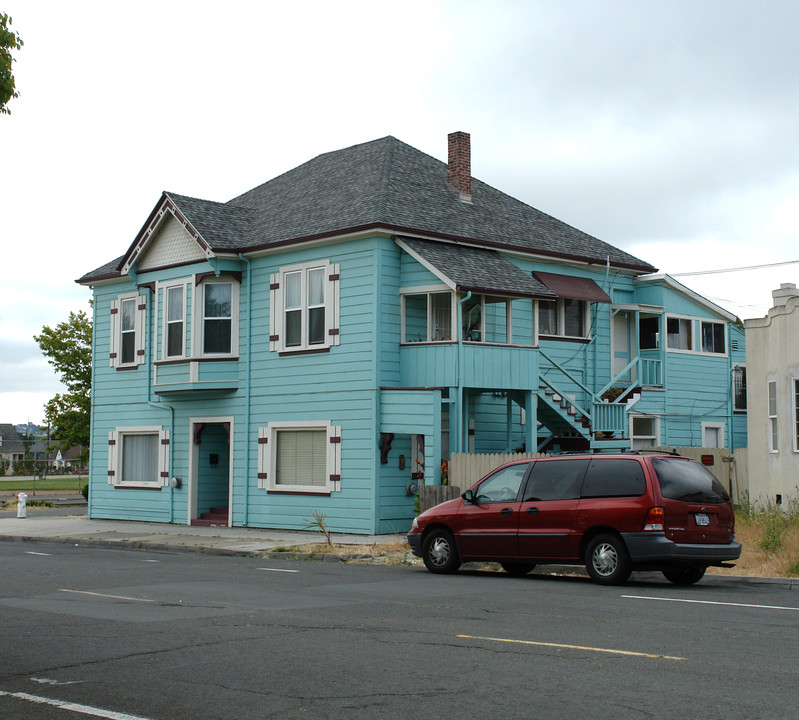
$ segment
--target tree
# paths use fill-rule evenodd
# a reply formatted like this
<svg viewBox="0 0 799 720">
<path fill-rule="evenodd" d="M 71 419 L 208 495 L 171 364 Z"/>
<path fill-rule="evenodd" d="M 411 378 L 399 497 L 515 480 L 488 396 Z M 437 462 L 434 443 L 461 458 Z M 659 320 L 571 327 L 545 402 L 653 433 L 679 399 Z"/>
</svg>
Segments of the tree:
<svg viewBox="0 0 799 720">
<path fill-rule="evenodd" d="M 44 355 L 57 372 L 67 391 L 56 395 L 45 404 L 45 416 L 50 426 L 54 428 L 53 438 L 57 447 L 63 450 L 76 446 L 85 448 L 81 460 L 86 460 L 90 437 L 92 322 L 84 311 L 70 313 L 69 319 L 52 328 L 45 326 L 40 335 L 34 337 Z"/>
<path fill-rule="evenodd" d="M 12 19 L 5 13 L 0 13 L 0 114 L 10 114 L 6 104 L 12 99 L 20 96 L 16 90 L 15 81 L 12 69 L 12 64 L 15 60 L 11 54 L 11 50 L 20 50 L 24 44 L 19 35 L 10 29 Z"/>
</svg>

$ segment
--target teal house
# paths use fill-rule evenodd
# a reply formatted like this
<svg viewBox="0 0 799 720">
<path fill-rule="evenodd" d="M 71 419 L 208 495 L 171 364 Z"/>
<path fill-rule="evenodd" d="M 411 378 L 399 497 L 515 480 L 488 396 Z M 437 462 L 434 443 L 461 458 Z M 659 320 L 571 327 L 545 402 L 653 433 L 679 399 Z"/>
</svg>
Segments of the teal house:
<svg viewBox="0 0 799 720">
<path fill-rule="evenodd" d="M 332 531 L 374 534 L 408 530 L 414 511 L 414 485 L 441 483 L 442 464 L 453 452 L 628 450 L 652 444 L 746 446 L 744 333 L 736 318 L 636 257 L 574 228 L 471 177 L 469 134 L 451 133 L 446 164 L 390 137 L 324 154 L 227 202 L 212 202 L 164 192 L 125 253 L 77 280 L 94 291 L 94 330 L 89 513 L 91 517 L 299 529 L 318 510 Z"/>
</svg>

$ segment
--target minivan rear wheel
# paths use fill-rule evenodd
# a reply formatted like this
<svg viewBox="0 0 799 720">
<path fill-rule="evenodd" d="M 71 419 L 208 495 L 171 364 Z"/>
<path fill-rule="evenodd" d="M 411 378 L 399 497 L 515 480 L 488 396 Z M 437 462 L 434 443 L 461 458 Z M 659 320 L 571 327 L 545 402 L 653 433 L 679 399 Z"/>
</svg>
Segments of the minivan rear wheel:
<svg viewBox="0 0 799 720">
<path fill-rule="evenodd" d="M 700 580 L 704 576 L 706 569 L 704 566 L 681 565 L 667 568 L 661 571 L 667 580 L 676 585 L 684 586 L 694 584 Z"/>
<path fill-rule="evenodd" d="M 600 534 L 591 540 L 586 548 L 585 559 L 586 568 L 591 578 L 597 583 L 609 585 L 623 584 L 630 576 L 632 569 L 632 564 L 625 545 L 620 537 L 610 534 Z"/>
<path fill-rule="evenodd" d="M 457 571 L 461 564 L 453 535 L 447 530 L 443 528 L 431 530 L 423 542 L 422 551 L 422 557 L 425 565 L 429 571 L 436 573 L 453 573 Z"/>
</svg>

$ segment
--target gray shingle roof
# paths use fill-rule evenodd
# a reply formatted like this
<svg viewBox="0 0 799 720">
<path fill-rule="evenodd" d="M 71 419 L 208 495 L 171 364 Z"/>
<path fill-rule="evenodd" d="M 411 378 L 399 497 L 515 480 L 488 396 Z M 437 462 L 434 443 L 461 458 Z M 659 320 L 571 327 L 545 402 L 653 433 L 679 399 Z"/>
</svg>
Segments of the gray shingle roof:
<svg viewBox="0 0 799 720">
<path fill-rule="evenodd" d="M 545 285 L 502 256 L 495 250 L 485 249 L 404 237 L 399 237 L 403 243 L 428 263 L 438 269 L 440 273 L 454 282 L 457 290 L 471 290 L 484 293 L 515 296 L 552 298 L 556 297 Z"/>
<path fill-rule="evenodd" d="M 25 449 L 23 440 L 12 424 L 0 424 L 0 437 L 2 437 L 2 446 L 0 446 L 0 453 L 23 453 Z"/>
<path fill-rule="evenodd" d="M 656 268 L 624 251 L 572 227 L 480 181 L 472 179 L 472 203 L 463 202 L 448 184 L 446 164 L 390 136 L 319 156 L 223 204 L 166 193 L 214 250 L 243 252 L 363 228 L 378 227 L 448 239 L 466 240 L 484 246 L 519 250 L 559 258 L 577 259 L 604 264 L 609 257 L 611 264 L 652 273 Z M 80 278 L 79 283 L 109 276 L 108 264 Z"/>
</svg>

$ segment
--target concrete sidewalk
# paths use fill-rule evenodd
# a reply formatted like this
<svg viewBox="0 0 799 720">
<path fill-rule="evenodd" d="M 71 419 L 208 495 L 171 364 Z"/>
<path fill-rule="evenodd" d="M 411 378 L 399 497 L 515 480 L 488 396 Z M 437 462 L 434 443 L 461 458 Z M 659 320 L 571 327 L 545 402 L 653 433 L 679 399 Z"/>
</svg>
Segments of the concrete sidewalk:
<svg viewBox="0 0 799 720">
<path fill-rule="evenodd" d="M 82 510 L 70 515 L 55 514 L 47 510 L 28 508 L 27 518 L 17 518 L 15 513 L 10 516 L 0 517 L 0 540 L 35 542 L 62 542 L 76 544 L 116 546 L 139 549 L 204 552 L 216 554 L 243 555 L 268 553 L 274 549 L 325 543 L 322 532 L 310 532 L 233 527 L 209 527 L 113 520 L 89 520 Z M 388 535 L 354 535 L 331 533 L 338 552 L 346 551 L 346 546 L 376 546 L 376 553 L 383 546 L 404 540 L 404 534 Z"/>
</svg>

